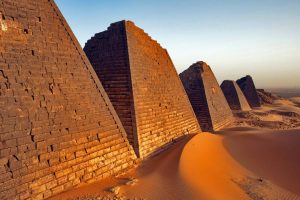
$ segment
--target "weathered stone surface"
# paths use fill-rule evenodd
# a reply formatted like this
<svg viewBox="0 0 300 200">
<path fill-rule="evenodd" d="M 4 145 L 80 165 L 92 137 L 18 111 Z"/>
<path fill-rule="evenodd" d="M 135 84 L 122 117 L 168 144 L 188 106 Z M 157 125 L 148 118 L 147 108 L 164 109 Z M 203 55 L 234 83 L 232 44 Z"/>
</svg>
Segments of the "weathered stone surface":
<svg viewBox="0 0 300 200">
<path fill-rule="evenodd" d="M 239 79 L 236 81 L 239 86 L 244 94 L 248 102 L 251 107 L 252 108 L 259 107 L 261 106 L 258 95 L 256 90 L 255 85 L 251 76 L 248 75 L 244 77 L 240 79 Z"/>
<path fill-rule="evenodd" d="M 238 110 L 247 111 L 251 110 L 251 108 L 247 100 L 239 87 L 235 81 L 229 80 L 224 80 L 221 85 L 221 88 L 231 109 L 234 110 Z"/>
<path fill-rule="evenodd" d="M 141 29 L 137 27 L 131 21 L 122 21 L 113 24 L 104 32 L 98 33 L 87 42 L 84 49 L 100 79 L 116 110 L 122 122 L 127 134 L 128 139 L 133 147 L 138 156 L 143 157 L 147 156 L 170 142 L 174 139 L 188 133 L 201 131 L 189 101 L 172 62 L 166 50 L 161 47 L 157 42 L 152 39 Z"/>
<path fill-rule="evenodd" d="M 192 65 L 186 70 L 179 75 L 192 105 L 202 130 L 208 131 L 217 130 L 224 127 L 228 125 L 233 121 L 233 117 L 232 112 L 217 81 L 210 67 L 204 62 L 200 61 Z"/>
<path fill-rule="evenodd" d="M 98 78 L 76 39 L 55 4 L 52 0 L 1 0 L 0 7 L 0 143 L 0 178 L 0 199 L 39 199 L 46 198 L 75 186 L 85 181 L 93 181 L 116 173 L 124 168 L 131 166 L 136 157 L 126 137 L 123 127 Z"/>
</svg>

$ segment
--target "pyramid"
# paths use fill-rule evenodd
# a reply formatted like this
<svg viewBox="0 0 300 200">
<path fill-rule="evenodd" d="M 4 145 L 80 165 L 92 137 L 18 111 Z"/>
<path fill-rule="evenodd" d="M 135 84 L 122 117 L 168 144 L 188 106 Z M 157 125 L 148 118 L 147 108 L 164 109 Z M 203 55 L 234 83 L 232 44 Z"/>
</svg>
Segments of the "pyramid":
<svg viewBox="0 0 300 200">
<path fill-rule="evenodd" d="M 0 143 L 0 199 L 44 199 L 85 182 L 91 182 L 117 173 L 132 165 L 136 157 L 132 148 L 127 139 L 125 131 L 98 78 L 79 44 L 53 0 L 26 1 L 22 0 L 1 0 L 0 7 Z"/>
<path fill-rule="evenodd" d="M 259 107 L 261 106 L 260 102 L 256 89 L 255 85 L 251 76 L 248 75 L 236 81 L 239 86 L 240 87 L 248 102 L 251 107 L 252 108 Z"/>
<path fill-rule="evenodd" d="M 233 121 L 233 117 L 232 112 L 218 83 L 209 65 L 204 62 L 200 61 L 192 65 L 186 70 L 179 75 L 189 98 L 202 130 L 209 131 L 215 131 L 227 126 Z"/>
<path fill-rule="evenodd" d="M 243 93 L 235 81 L 229 80 L 224 80 L 221 85 L 221 88 L 231 109 L 234 110 L 239 110 L 246 111 L 251 110 L 250 106 L 249 106 L 248 102 Z"/>
<path fill-rule="evenodd" d="M 126 131 L 129 142 L 134 148 L 137 155 L 142 158 L 146 157 L 158 151 L 177 138 L 189 133 L 194 133 L 200 131 L 196 118 L 183 87 L 172 62 L 166 50 L 150 37 L 142 30 L 129 21 L 121 21 L 112 24 L 105 32 L 98 33 L 87 42 L 84 49 L 88 57 L 101 81 L 111 101 L 117 112 Z"/>
</svg>

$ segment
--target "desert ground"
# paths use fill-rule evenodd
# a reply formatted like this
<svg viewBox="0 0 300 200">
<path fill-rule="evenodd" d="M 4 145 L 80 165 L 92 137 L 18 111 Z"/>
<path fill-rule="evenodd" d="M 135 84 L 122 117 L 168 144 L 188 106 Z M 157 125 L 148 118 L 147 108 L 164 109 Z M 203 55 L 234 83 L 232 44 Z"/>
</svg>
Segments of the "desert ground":
<svg viewBox="0 0 300 200">
<path fill-rule="evenodd" d="M 140 163 L 136 164 L 136 167 L 115 177 L 82 186 L 61 194 L 52 198 L 53 200 L 66 199 L 167 199 L 198 199 L 203 200 L 226 199 L 242 199 L 267 200 L 280 199 L 295 200 L 300 199 L 300 103 L 300 97 L 296 98 L 275 100 L 273 104 L 265 104 L 260 108 L 245 112 L 235 112 L 236 121 L 231 127 L 212 133 L 201 133 L 187 136 L 175 142 L 167 150 Z"/>
</svg>

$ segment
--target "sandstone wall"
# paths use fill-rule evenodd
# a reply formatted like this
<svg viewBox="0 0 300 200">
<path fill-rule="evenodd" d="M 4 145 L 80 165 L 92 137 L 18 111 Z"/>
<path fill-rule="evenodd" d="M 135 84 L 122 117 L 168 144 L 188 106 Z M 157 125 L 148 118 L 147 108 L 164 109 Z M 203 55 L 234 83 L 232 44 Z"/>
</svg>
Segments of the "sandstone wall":
<svg viewBox="0 0 300 200">
<path fill-rule="evenodd" d="M 91 182 L 112 175 L 133 164 L 135 156 L 131 147 L 128 142 L 122 125 L 96 75 L 76 39 L 56 6 L 52 0 L 41 0 L 37 1 L 25 0 L 1 0 L 0 9 L 0 126 L 0 199 L 41 199 L 49 197 L 85 182 Z"/>
<path fill-rule="evenodd" d="M 108 54 L 113 55 L 113 47 L 119 45 L 118 43 L 127 44 L 128 63 L 121 64 L 130 71 L 130 81 L 127 81 L 123 86 L 131 90 L 131 94 L 127 94 L 127 100 L 132 103 L 127 105 L 127 109 L 131 109 L 131 117 L 133 137 L 130 136 L 131 132 L 128 132 L 129 139 L 135 139 L 131 143 L 135 145 L 136 153 L 141 157 L 145 157 L 159 149 L 173 140 L 188 133 L 201 131 L 193 111 L 171 60 L 166 50 L 161 47 L 157 42 L 153 40 L 141 29 L 135 26 L 132 22 L 127 21 L 123 21 L 111 25 L 106 32 L 99 35 L 108 34 L 108 39 L 112 43 L 106 43 L 98 40 L 104 40 L 96 34 L 95 37 L 88 41 L 86 45 L 85 50 L 96 71 L 103 71 L 103 63 L 110 63 L 114 61 L 119 62 L 120 58 L 116 57 L 106 57 L 101 54 L 96 55 L 92 52 L 100 51 L 103 49 L 111 50 Z M 107 86 L 107 79 L 102 79 L 100 74 L 100 79 L 109 95 L 111 88 Z M 126 29 L 126 39 L 121 36 L 115 37 L 114 34 L 120 34 L 119 29 Z M 114 64 L 107 67 L 111 71 L 107 71 L 103 76 L 111 76 L 110 73 L 115 70 Z M 118 108 L 122 101 L 112 101 L 118 113 Z M 122 112 L 119 113 L 122 123 L 126 125 L 126 120 L 122 116 Z M 124 76 L 127 72 L 120 72 L 120 76 Z M 122 37 L 123 41 L 115 40 Z M 92 50 L 90 46 L 96 46 Z"/>
<path fill-rule="evenodd" d="M 86 43 L 84 50 L 88 56 L 109 97 L 118 115 L 121 120 L 127 134 L 127 137 L 130 143 L 134 148 L 136 152 L 138 152 L 138 148 L 136 132 L 135 121 L 134 107 L 132 95 L 131 80 L 128 52 L 125 24 L 125 21 L 121 21 L 123 22 L 111 24 L 108 30 L 97 34 Z"/>
<path fill-rule="evenodd" d="M 246 98 L 248 102 L 251 107 L 252 108 L 259 107 L 261 106 L 260 102 L 256 89 L 255 85 L 251 76 L 248 75 L 244 77 L 240 79 L 239 79 L 236 81 L 237 83 L 240 87 Z"/>
<path fill-rule="evenodd" d="M 231 109 L 234 110 L 240 110 L 244 111 L 251 110 L 250 106 L 244 95 L 239 87 L 235 81 L 226 80 L 222 82 L 221 87 L 222 90 Z"/>
<path fill-rule="evenodd" d="M 209 109 L 208 102 L 206 98 L 205 89 L 202 78 L 200 78 L 202 72 L 200 67 L 195 67 L 195 68 L 188 70 L 186 70 L 182 73 L 180 75 L 181 80 L 191 103 L 194 111 L 197 117 L 199 123 L 202 130 L 208 131 L 212 130 L 213 125 L 212 122 L 211 115 Z"/>
<path fill-rule="evenodd" d="M 191 66 L 186 70 L 179 75 L 191 102 L 200 125 L 201 125 L 203 130 L 209 131 L 214 130 L 218 130 L 230 124 L 233 120 L 233 116 L 229 106 L 219 85 L 211 69 L 206 63 L 202 62 L 197 62 Z"/>
</svg>

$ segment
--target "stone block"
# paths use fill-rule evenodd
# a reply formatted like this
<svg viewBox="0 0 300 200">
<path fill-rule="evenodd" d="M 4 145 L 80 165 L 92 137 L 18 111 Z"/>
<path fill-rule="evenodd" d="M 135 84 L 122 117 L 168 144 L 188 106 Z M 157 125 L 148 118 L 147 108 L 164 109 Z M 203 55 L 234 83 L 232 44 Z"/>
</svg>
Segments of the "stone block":
<svg viewBox="0 0 300 200">
<path fill-rule="evenodd" d="M 193 110 L 169 55 L 167 51 L 132 22 L 128 21 L 121 21 L 112 24 L 105 32 L 98 33 L 87 42 L 84 48 L 86 54 L 91 62 L 109 97 L 114 107 L 127 134 L 127 138 L 139 157 L 146 157 L 153 153 L 171 140 L 189 132 L 181 130 L 189 128 L 191 133 L 196 133 L 201 131 Z M 154 131 L 159 131 L 163 140 L 152 140 L 157 137 L 155 134 L 145 135 L 149 130 Z M 101 142 L 111 141 L 111 145 L 114 145 L 114 139 L 105 138 L 100 138 Z M 175 112 L 183 113 L 184 117 L 179 116 L 167 117 Z M 100 122 L 100 126 L 112 124 L 110 121 Z M 152 141 L 151 145 L 147 146 L 141 141 Z M 173 123 L 178 124 L 170 135 L 170 129 L 174 128 Z M 163 107 L 158 105 L 167 104 Z M 101 132 L 97 135 L 101 137 Z M 146 117 L 141 118 L 142 115 Z"/>
</svg>

